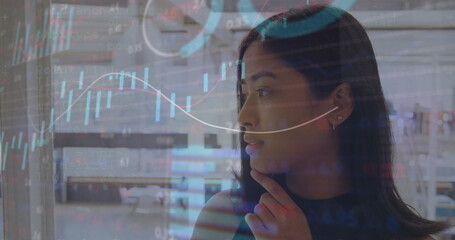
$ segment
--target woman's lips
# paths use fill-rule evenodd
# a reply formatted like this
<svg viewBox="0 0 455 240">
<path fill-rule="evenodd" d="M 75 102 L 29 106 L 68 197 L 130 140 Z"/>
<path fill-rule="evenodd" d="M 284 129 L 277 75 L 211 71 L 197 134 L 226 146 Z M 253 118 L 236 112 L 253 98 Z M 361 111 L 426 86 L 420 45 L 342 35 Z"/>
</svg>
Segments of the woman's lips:
<svg viewBox="0 0 455 240">
<path fill-rule="evenodd" d="M 248 155 L 252 155 L 258 152 L 258 151 L 261 146 L 262 148 L 263 142 L 259 142 L 257 143 L 249 143 L 246 147 L 245 149 Z"/>
</svg>

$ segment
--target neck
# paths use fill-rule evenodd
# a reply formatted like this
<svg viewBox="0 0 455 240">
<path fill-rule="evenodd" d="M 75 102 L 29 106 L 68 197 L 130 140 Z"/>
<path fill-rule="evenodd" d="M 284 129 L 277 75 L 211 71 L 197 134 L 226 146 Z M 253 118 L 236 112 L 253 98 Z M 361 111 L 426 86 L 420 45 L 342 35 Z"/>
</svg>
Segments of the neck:
<svg viewBox="0 0 455 240">
<path fill-rule="evenodd" d="M 329 157 L 325 156 L 324 158 L 313 158 L 311 163 L 306 162 L 305 166 L 288 172 L 286 175 L 286 184 L 291 191 L 301 197 L 308 199 L 326 199 L 335 197 L 350 191 L 351 187 L 349 179 L 349 170 L 343 165 L 338 157 Z"/>
</svg>

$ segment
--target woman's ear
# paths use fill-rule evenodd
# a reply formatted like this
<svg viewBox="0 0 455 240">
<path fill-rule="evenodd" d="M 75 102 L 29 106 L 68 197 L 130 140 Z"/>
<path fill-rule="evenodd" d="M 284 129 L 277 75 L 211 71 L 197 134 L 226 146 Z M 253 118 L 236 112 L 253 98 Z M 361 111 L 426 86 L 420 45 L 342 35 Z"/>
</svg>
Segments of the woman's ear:
<svg viewBox="0 0 455 240">
<path fill-rule="evenodd" d="M 342 83 L 335 88 L 332 92 L 330 96 L 332 102 L 334 107 L 337 105 L 338 109 L 331 113 L 329 119 L 334 129 L 347 119 L 353 111 L 354 107 L 354 102 L 351 87 L 348 83 Z"/>
</svg>

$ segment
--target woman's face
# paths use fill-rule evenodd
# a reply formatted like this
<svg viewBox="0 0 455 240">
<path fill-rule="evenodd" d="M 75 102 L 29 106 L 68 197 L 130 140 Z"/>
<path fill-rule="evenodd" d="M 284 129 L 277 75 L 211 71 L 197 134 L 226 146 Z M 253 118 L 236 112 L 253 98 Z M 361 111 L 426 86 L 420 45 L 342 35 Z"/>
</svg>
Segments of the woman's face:
<svg viewBox="0 0 455 240">
<path fill-rule="evenodd" d="M 246 99 L 238 117 L 238 121 L 241 126 L 245 127 L 247 131 L 272 131 L 292 127 L 310 120 L 330 110 L 330 102 L 326 100 L 318 100 L 311 92 L 307 79 L 300 73 L 285 64 L 274 54 L 265 49 L 260 41 L 255 41 L 246 51 L 243 60 L 245 64 L 245 78 L 242 82 L 242 94 L 245 94 Z M 324 155 L 325 151 L 331 151 L 323 148 L 332 137 L 327 119 L 323 118 L 305 126 L 279 133 L 259 134 L 245 133 L 244 139 L 248 145 L 246 150 L 250 157 L 250 164 L 252 168 L 266 174 L 289 172 L 304 169 L 306 164 L 311 164 Z"/>
</svg>

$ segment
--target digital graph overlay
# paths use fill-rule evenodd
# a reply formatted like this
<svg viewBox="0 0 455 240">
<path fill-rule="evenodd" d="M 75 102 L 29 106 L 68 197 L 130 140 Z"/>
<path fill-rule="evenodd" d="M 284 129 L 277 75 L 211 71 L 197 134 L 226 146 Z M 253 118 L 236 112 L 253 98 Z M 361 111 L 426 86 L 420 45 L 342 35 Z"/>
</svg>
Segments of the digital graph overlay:
<svg viewBox="0 0 455 240">
<path fill-rule="evenodd" d="M 175 118 L 175 109 L 179 110 L 190 118 L 199 123 L 209 127 L 235 133 L 241 132 L 259 134 L 270 134 L 288 131 L 301 127 L 316 121 L 326 116 L 338 108 L 334 108 L 319 116 L 295 126 L 277 130 L 269 131 L 243 131 L 239 129 L 225 127 L 209 123 L 191 114 L 191 107 L 197 105 L 196 103 L 191 104 L 191 96 L 186 96 L 186 105 L 178 105 L 176 102 L 176 93 L 171 93 L 170 97 L 166 96 L 158 89 L 149 83 L 147 78 L 149 69 L 146 67 L 144 70 L 144 79 L 137 77 L 135 72 L 129 73 L 123 71 L 104 74 L 96 79 L 88 85 L 84 85 L 84 71 L 80 72 L 79 76 L 79 80 L 76 84 L 78 89 L 83 91 L 76 97 L 74 97 L 74 90 L 67 89 L 68 84 L 64 81 L 61 83 L 60 98 L 68 98 L 68 103 L 67 107 L 60 116 L 55 116 L 55 109 L 51 108 L 48 124 L 43 120 L 39 127 L 34 126 L 36 131 L 32 135 L 30 143 L 25 141 L 21 132 L 11 137 L 10 141 L 4 141 L 5 132 L 1 132 L 0 140 L 0 144 L 3 148 L 2 170 L 7 163 L 8 149 L 15 149 L 19 150 L 23 148 L 23 156 L 22 169 L 25 169 L 28 150 L 34 152 L 37 147 L 41 147 L 48 143 L 49 139 L 45 139 L 45 132 L 52 132 L 56 122 L 61 121 L 71 122 L 71 115 L 75 104 L 85 99 L 85 116 L 83 122 L 84 126 L 89 125 L 89 113 L 93 105 L 92 96 L 96 96 L 95 104 L 95 118 L 99 118 L 102 106 L 107 109 L 111 108 L 112 97 L 113 91 L 121 91 L 128 90 L 145 92 L 156 95 L 155 122 L 160 121 L 161 113 L 162 99 L 166 100 L 170 105 L 170 117 Z M 104 89 L 95 88 L 95 85 L 102 80 L 112 81 L 114 79 L 118 79 L 118 88 L 112 88 Z M 208 89 L 208 75 L 206 72 L 203 76 L 203 82 L 202 91 L 206 93 L 205 98 L 210 93 Z M 212 90 L 222 81 L 226 81 L 226 70 L 221 70 L 222 75 L 217 84 L 213 86 Z M 102 95 L 106 95 L 106 101 L 101 103 Z M 225 69 L 227 64 L 223 63 L 220 68 Z M 130 80 L 127 88 L 126 77 Z M 135 83 L 138 82 L 143 86 Z"/>
<path fill-rule="evenodd" d="M 292 127 L 271 131 L 244 131 L 237 129 L 215 125 L 202 120 L 190 113 L 192 107 L 197 105 L 207 98 L 211 93 L 221 82 L 226 80 L 226 63 L 221 64 L 221 77 L 209 91 L 209 73 L 203 73 L 203 84 L 202 89 L 205 95 L 193 104 L 191 95 L 185 96 L 186 104 L 181 106 L 176 103 L 177 95 L 174 91 L 168 96 L 164 94 L 157 88 L 149 83 L 149 67 L 144 68 L 143 78 L 136 77 L 136 72 L 114 72 L 105 74 L 97 78 L 88 86 L 84 84 L 84 71 L 79 72 L 78 90 L 83 91 L 75 98 L 75 90 L 67 87 L 74 84 L 69 84 L 65 81 L 61 82 L 60 89 L 60 99 L 68 99 L 68 104 L 62 114 L 55 116 L 55 108 L 51 109 L 48 122 L 42 121 L 39 126 L 33 125 L 35 131 L 32 135 L 30 142 L 23 142 L 23 133 L 21 132 L 11 137 L 10 141 L 4 141 L 5 132 L 1 132 L 0 146 L 3 146 L 2 166 L 4 170 L 8 153 L 8 148 L 15 149 L 24 148 L 23 161 L 24 168 L 28 150 L 34 151 L 36 147 L 41 147 L 49 141 L 44 138 L 45 132 L 52 132 L 56 122 L 65 120 L 70 123 L 72 112 L 75 104 L 85 100 L 85 115 L 83 119 L 83 125 L 88 127 L 90 120 L 90 110 L 95 104 L 95 118 L 100 118 L 102 109 L 108 109 L 112 107 L 113 91 L 131 90 L 145 92 L 156 95 L 155 108 L 155 122 L 160 122 L 161 115 L 162 100 L 166 100 L 170 107 L 170 117 L 175 119 L 175 112 L 176 108 L 195 121 L 209 127 L 236 133 L 241 132 L 259 134 L 269 134 L 289 131 L 304 126 L 324 117 L 337 109 L 336 107 L 315 118 Z M 61 23 L 59 19 L 61 15 L 53 7 L 49 13 L 45 10 L 45 20 L 50 13 L 50 22 L 45 22 L 42 33 L 38 32 L 35 37 L 36 42 L 35 46 L 29 46 L 30 39 L 29 34 L 30 24 L 26 26 L 25 39 L 21 36 L 21 24 L 17 22 L 17 28 L 11 65 L 17 64 L 53 53 L 59 50 L 69 49 L 71 41 L 72 23 L 74 12 L 72 6 L 69 10 L 68 23 Z M 160 52 L 156 49 L 155 53 L 165 56 L 174 56 L 178 54 L 182 56 L 189 56 L 203 46 L 215 29 L 219 20 L 223 4 L 213 5 L 205 29 L 197 37 L 193 39 L 176 53 L 166 53 Z M 95 88 L 95 84 L 106 79 L 110 81 L 118 80 L 118 87 L 109 89 Z M 149 48 L 153 48 L 146 36 L 145 27 L 146 14 L 144 14 L 142 29 L 146 41 Z M 350 0 L 349 4 L 345 2 L 344 8 L 349 8 L 356 0 Z M 262 21 L 261 16 L 259 12 L 254 22 Z M 153 0 L 147 2 L 146 12 Z M 244 4 L 248 7 L 248 2 L 241 0 Z M 252 11 L 250 2 L 248 11 Z M 24 55 L 24 51 L 32 54 Z M 97 98 L 92 102 L 92 96 Z M 238 6 L 241 14 L 242 9 Z M 5 90 L 1 88 L 0 93 Z M 286 26 L 291 26 L 285 22 Z M 107 99 L 102 102 L 103 98 Z"/>
<path fill-rule="evenodd" d="M 12 58 L 9 63 L 10 66 L 17 65 L 62 51 L 70 49 L 71 45 L 71 38 L 73 30 L 74 6 L 64 9 L 69 12 L 68 22 L 61 21 L 62 15 L 62 9 L 56 11 L 55 7 L 51 7 L 50 10 L 45 8 L 43 15 L 44 22 L 42 30 L 37 30 L 33 36 L 30 34 L 31 24 L 27 23 L 17 22 L 15 26 L 15 38 L 12 50 Z"/>
</svg>

